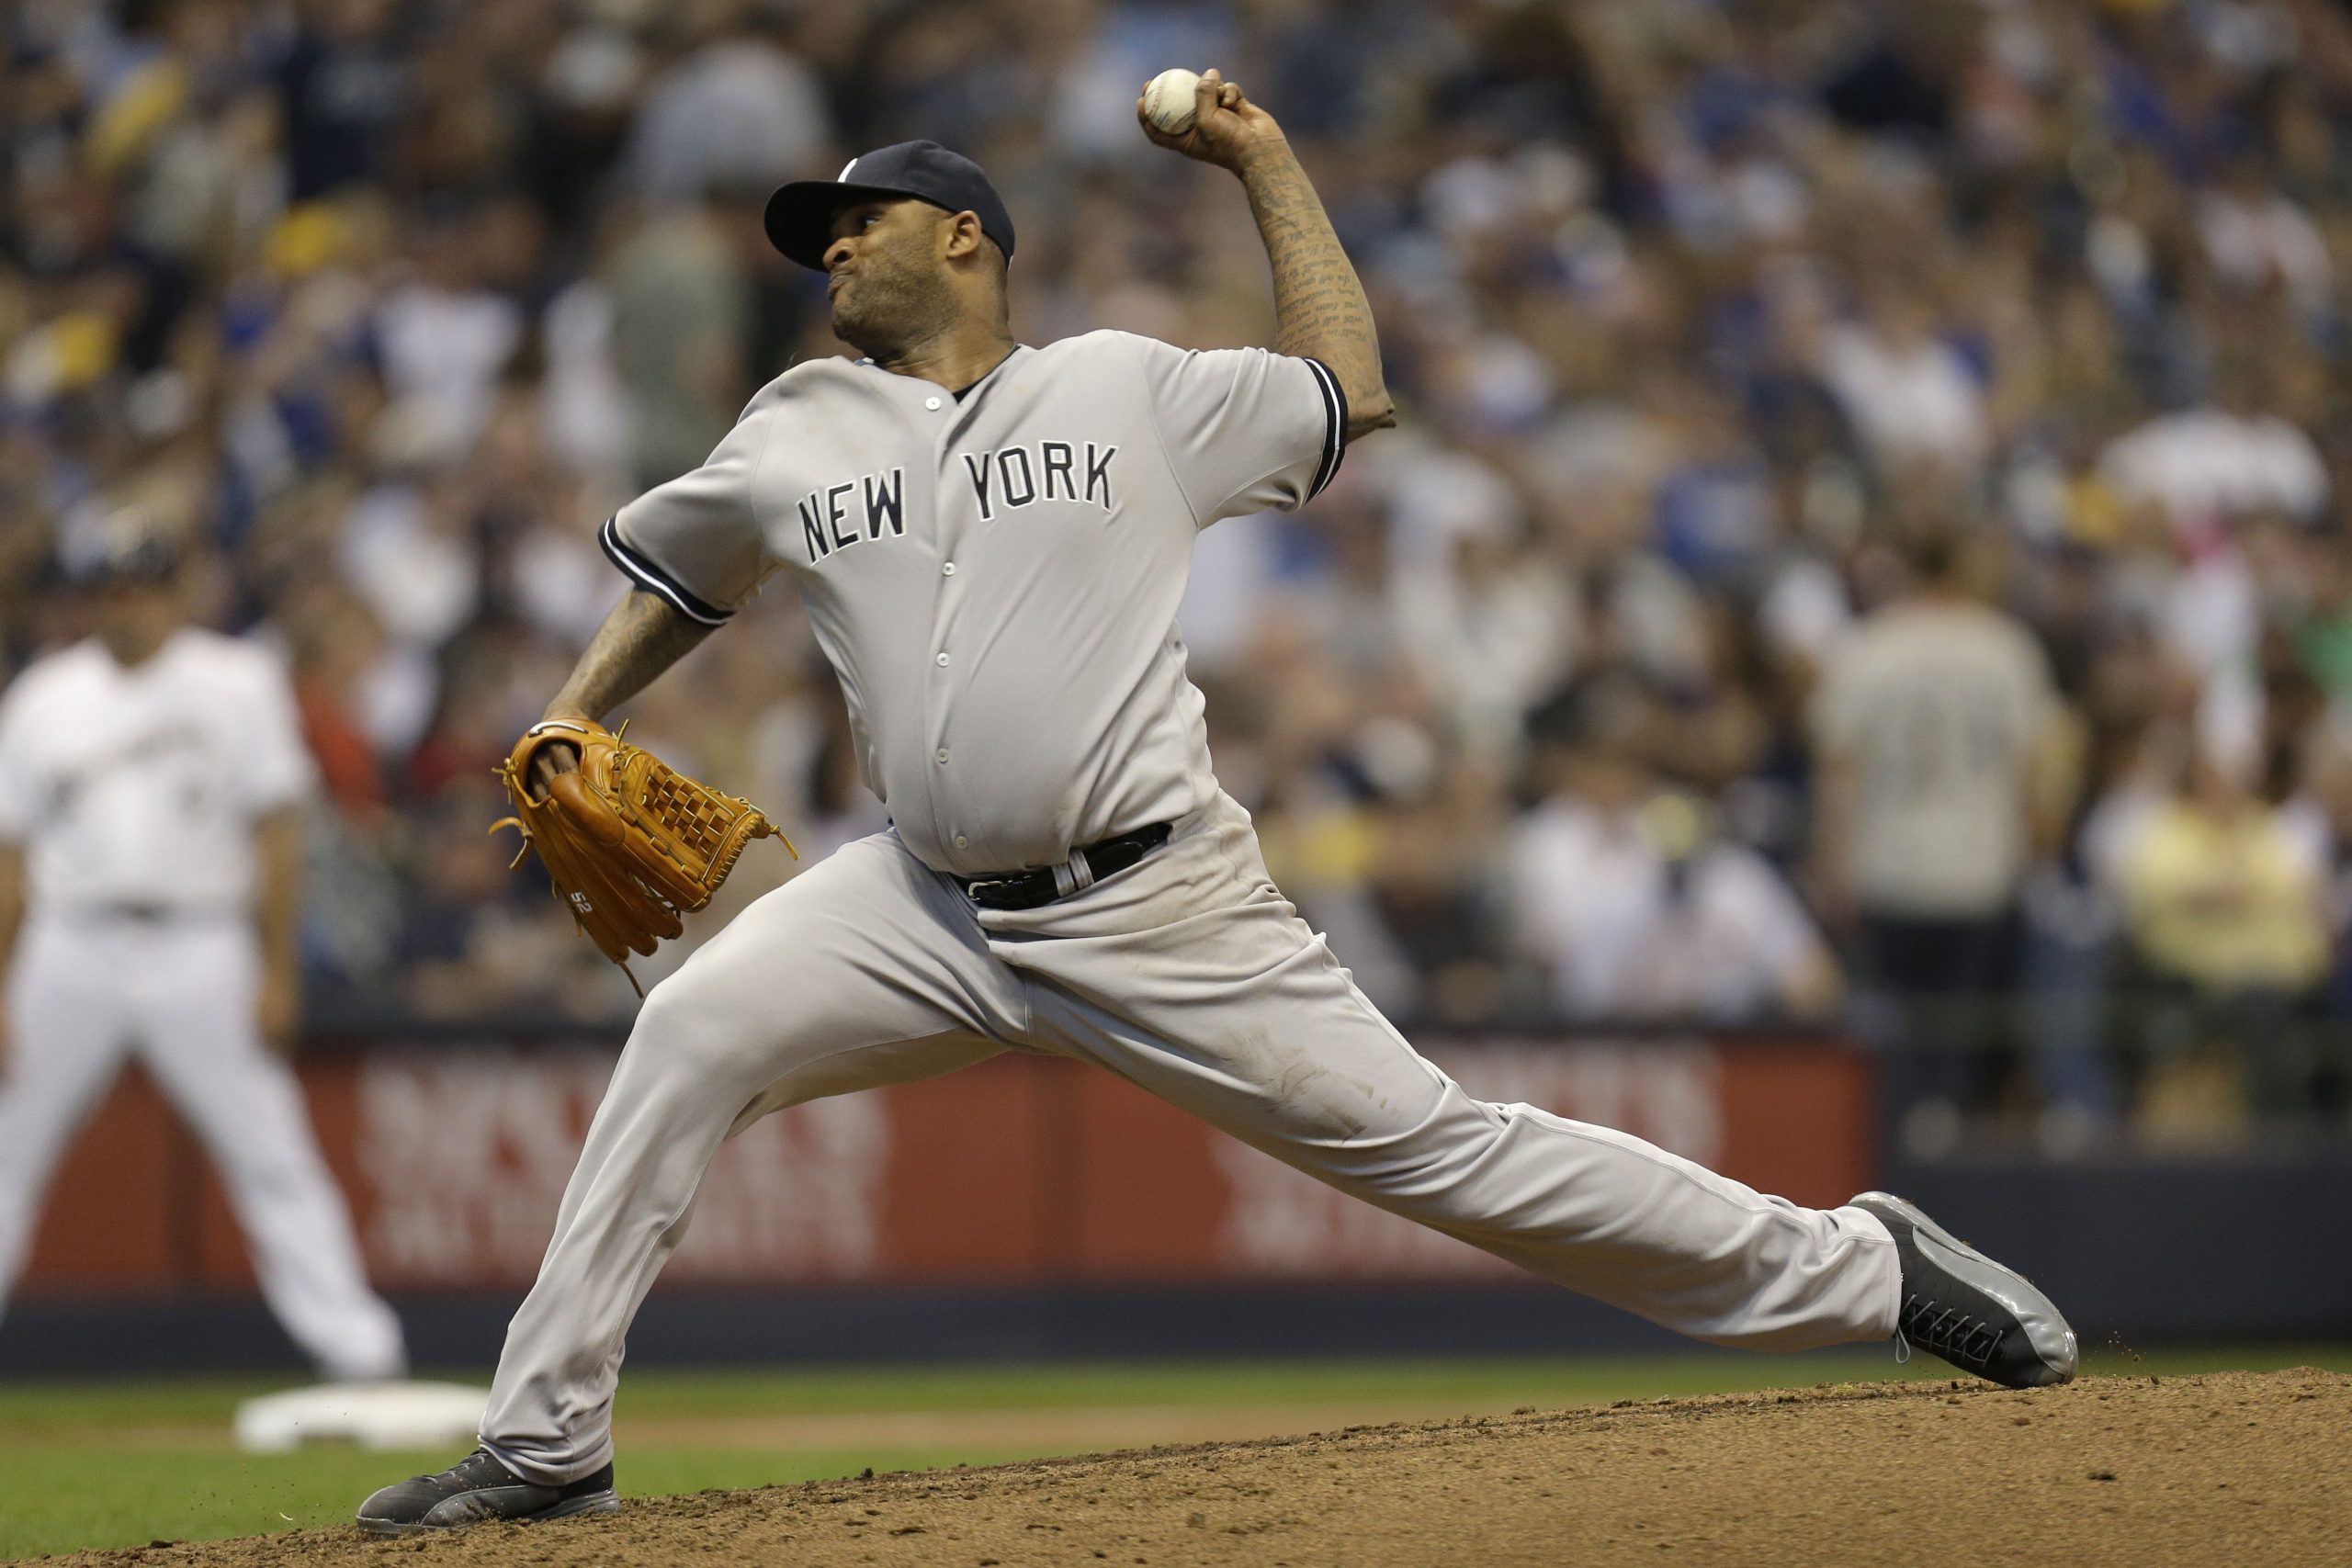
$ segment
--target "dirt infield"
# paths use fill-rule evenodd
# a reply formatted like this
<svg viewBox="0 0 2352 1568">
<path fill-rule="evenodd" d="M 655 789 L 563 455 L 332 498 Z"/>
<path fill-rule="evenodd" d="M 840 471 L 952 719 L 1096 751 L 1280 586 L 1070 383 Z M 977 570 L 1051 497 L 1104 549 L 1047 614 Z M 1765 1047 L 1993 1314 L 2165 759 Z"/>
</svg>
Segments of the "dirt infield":
<svg viewBox="0 0 2352 1568">
<path fill-rule="evenodd" d="M 2174 1379 L 2108 1378 L 2021 1394 L 1961 1382 L 1869 1385 L 1686 1400 L 1340 1432 L 633 1502 L 616 1517 L 384 1542 L 339 1529 L 74 1556 L 71 1564 L 288 1568 L 331 1563 L 500 1568 L 557 1564 L 787 1563 L 798 1568 L 1025 1568 L 1028 1564 L 1442 1568 L 1582 1563 L 1823 1564 L 1982 1563 L 2082 1564 L 2344 1563 L 2352 1536 L 2352 1378 L 2308 1370 Z"/>
</svg>

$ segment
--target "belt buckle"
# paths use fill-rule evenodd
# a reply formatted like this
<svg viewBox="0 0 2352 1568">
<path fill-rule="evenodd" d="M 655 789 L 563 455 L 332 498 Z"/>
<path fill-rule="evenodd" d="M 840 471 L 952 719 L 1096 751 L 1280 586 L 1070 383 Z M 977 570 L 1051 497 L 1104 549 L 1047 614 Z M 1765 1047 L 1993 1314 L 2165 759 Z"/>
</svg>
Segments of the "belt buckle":
<svg viewBox="0 0 2352 1568">
<path fill-rule="evenodd" d="M 963 884 L 963 889 L 969 902 L 984 907 L 979 894 L 985 889 L 991 889 L 1007 886 L 1006 878 L 987 878 L 968 881 Z"/>
</svg>

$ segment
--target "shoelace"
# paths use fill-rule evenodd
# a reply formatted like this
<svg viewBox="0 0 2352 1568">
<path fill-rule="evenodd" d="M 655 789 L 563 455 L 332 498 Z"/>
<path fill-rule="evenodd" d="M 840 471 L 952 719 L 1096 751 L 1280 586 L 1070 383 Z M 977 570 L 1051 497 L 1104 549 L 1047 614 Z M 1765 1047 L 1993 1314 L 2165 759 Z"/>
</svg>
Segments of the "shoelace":
<svg viewBox="0 0 2352 1568">
<path fill-rule="evenodd" d="M 1954 1308 L 1914 1295 L 1906 1298 L 1899 1318 L 1899 1331 L 1939 1356 L 1980 1368 L 1990 1363 L 2001 1339 L 2001 1330 Z"/>
<path fill-rule="evenodd" d="M 461 1475 L 469 1483 L 477 1480 L 476 1472 L 483 1464 L 491 1467 L 491 1480 L 495 1481 L 513 1481 L 514 1473 L 486 1450 L 479 1448 L 444 1472 L 413 1477 L 414 1482 L 435 1482 L 448 1475 Z"/>
</svg>

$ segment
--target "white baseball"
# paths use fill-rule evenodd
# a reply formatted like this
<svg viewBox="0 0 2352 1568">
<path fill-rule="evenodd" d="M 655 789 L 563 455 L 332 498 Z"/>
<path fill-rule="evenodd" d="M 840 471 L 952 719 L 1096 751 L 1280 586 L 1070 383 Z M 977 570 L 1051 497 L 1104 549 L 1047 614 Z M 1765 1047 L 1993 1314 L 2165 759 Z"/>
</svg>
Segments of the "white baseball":
<svg viewBox="0 0 2352 1568">
<path fill-rule="evenodd" d="M 1145 115 L 1159 130 L 1170 135 L 1180 135 L 1190 130 L 1194 122 L 1195 93 L 1201 78 L 1197 73 L 1182 68 L 1170 68 L 1155 76 L 1144 90 Z"/>
</svg>

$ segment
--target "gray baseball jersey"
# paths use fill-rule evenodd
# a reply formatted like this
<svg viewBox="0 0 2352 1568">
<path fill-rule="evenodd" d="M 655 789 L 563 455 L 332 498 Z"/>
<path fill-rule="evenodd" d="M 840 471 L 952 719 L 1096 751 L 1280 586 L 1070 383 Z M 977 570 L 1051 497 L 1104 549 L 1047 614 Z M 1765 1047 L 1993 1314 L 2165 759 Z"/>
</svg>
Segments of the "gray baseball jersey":
<svg viewBox="0 0 2352 1568">
<path fill-rule="evenodd" d="M 828 359 L 798 365 L 762 389 L 706 466 L 641 496 L 606 525 L 605 548 L 633 579 L 697 621 L 719 625 L 777 569 L 798 580 L 817 638 L 842 682 L 863 772 L 911 852 L 934 869 L 967 874 L 1062 863 L 1073 846 L 1193 813 L 1214 794 L 1199 692 L 1189 683 L 1176 618 L 1196 530 L 1226 515 L 1301 504 L 1329 481 L 1340 464 L 1347 409 L 1336 378 L 1320 363 L 1252 348 L 1196 353 L 1107 330 L 1012 354 L 963 395 L 862 362 Z"/>
</svg>

